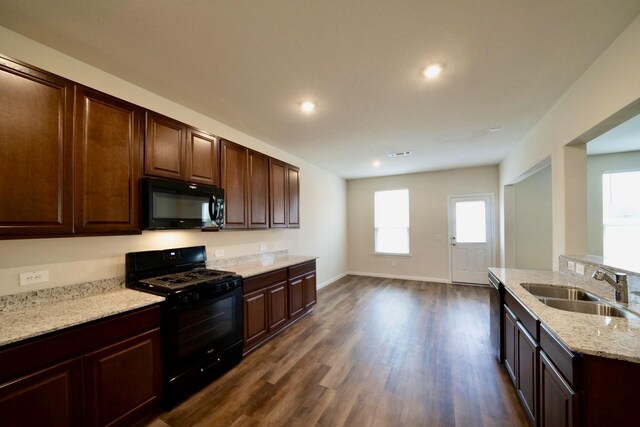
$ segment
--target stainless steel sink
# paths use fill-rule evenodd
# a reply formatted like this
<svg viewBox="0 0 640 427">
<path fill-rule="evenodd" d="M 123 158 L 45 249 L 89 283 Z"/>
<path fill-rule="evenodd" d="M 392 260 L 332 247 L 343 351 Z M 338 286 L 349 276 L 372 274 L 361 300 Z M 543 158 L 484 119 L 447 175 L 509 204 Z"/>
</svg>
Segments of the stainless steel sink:
<svg viewBox="0 0 640 427">
<path fill-rule="evenodd" d="M 636 319 L 640 317 L 633 313 L 607 304 L 597 302 L 550 298 L 539 297 L 539 300 L 548 306 L 557 309 L 579 313 L 592 314 L 612 317 L 631 318 Z"/>
<path fill-rule="evenodd" d="M 553 286 L 538 284 L 526 284 L 526 283 L 521 286 L 532 294 L 539 297 L 556 298 L 567 300 L 594 301 L 601 301 L 601 299 L 578 288 L 570 288 Z"/>
</svg>

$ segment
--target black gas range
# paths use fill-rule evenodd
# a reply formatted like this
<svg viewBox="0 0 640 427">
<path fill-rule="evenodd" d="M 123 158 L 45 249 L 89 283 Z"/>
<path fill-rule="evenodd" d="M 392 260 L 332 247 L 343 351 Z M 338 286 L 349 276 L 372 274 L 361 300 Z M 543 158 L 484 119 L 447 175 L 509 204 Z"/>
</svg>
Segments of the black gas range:
<svg viewBox="0 0 640 427">
<path fill-rule="evenodd" d="M 126 281 L 129 288 L 164 296 L 162 328 L 165 388 L 165 404 L 172 406 L 238 363 L 242 359 L 243 331 L 242 294 L 242 278 L 234 272 L 206 269 L 206 250 L 203 246 L 126 253 Z"/>
</svg>

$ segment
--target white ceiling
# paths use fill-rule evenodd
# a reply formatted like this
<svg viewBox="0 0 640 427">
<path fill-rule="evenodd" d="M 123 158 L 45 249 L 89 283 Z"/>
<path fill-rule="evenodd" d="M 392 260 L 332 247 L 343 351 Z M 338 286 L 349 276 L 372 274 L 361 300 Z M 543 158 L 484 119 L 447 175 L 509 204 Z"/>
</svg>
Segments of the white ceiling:
<svg viewBox="0 0 640 427">
<path fill-rule="evenodd" d="M 0 0 L 0 25 L 10 29 L 191 108 L 307 160 L 346 179 L 499 163 L 613 40 L 640 13 L 640 0 L 540 0 L 534 1 L 478 0 L 218 0 L 144 0 L 128 1 L 106 0 Z M 436 61 L 445 65 L 440 79 L 427 82 L 421 75 L 421 68 Z M 316 101 L 317 109 L 311 116 L 299 113 L 299 103 L 308 98 Z M 409 150 L 414 154 L 392 160 L 387 153 Z M 378 169 L 370 165 L 376 158 L 383 163 Z M 502 127 L 499 132 L 487 132 L 491 127 Z"/>
</svg>

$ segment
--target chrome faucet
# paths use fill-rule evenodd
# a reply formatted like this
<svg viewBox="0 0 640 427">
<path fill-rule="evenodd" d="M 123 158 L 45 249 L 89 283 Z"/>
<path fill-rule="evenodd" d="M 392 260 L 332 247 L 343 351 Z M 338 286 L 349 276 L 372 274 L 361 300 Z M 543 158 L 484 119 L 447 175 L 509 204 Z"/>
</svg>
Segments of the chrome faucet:
<svg viewBox="0 0 640 427">
<path fill-rule="evenodd" d="M 600 281 L 604 280 L 608 283 L 615 288 L 615 298 L 617 302 L 628 303 L 628 291 L 627 274 L 618 272 L 613 272 L 603 268 L 598 268 L 592 275 L 593 278 Z M 606 273 L 610 273 L 615 279 L 613 279 Z"/>
</svg>

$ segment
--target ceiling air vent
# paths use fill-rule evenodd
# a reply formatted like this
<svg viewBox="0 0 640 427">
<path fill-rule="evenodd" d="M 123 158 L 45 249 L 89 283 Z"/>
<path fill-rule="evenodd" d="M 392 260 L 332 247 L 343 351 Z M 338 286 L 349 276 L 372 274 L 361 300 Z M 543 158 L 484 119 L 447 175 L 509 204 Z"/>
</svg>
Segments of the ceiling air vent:
<svg viewBox="0 0 640 427">
<path fill-rule="evenodd" d="M 411 151 L 404 151 L 400 152 L 392 153 L 388 154 L 388 156 L 393 158 L 394 157 L 399 157 L 406 156 L 411 154 Z"/>
</svg>

